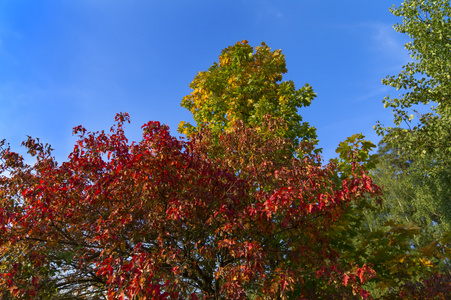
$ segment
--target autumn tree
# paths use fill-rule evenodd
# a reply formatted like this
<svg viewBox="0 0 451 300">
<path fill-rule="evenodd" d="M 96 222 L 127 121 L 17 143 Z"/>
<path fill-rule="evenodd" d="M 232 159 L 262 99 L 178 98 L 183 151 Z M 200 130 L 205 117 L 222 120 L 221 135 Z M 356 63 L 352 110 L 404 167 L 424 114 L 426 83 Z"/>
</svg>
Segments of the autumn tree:
<svg viewBox="0 0 451 300">
<path fill-rule="evenodd" d="M 123 125 L 129 116 L 121 113 L 110 133 L 90 133 L 80 126 L 74 129 L 80 137 L 68 161 L 59 165 L 51 155 L 50 148 L 31 138 L 24 144 L 36 159 L 34 166 L 25 164 L 22 157 L 3 145 L 1 170 L 7 172 L 1 177 L 0 242 L 0 295 L 5 298 L 50 298 L 55 297 L 124 299 L 244 299 L 250 296 L 266 299 L 293 297 L 319 298 L 337 293 L 350 296 L 355 293 L 367 296 L 361 285 L 375 274 L 369 266 L 343 264 L 328 241 L 327 233 L 351 202 L 364 197 L 378 194 L 378 189 L 361 168 L 356 168 L 347 180 L 337 181 L 337 170 L 334 164 L 322 166 L 310 143 L 303 143 L 299 151 L 306 154 L 298 159 L 288 155 L 293 147 L 292 141 L 274 135 L 284 123 L 270 118 L 263 122 L 264 134 L 239 121 L 221 136 L 219 145 L 210 137 L 216 133 L 205 129 L 188 141 L 182 141 L 170 136 L 168 128 L 154 121 L 143 125 L 143 139 L 138 143 L 129 143 L 124 134 Z M 212 152 L 220 153 L 224 159 L 212 158 Z"/>
<path fill-rule="evenodd" d="M 252 127 L 257 128 L 263 124 L 265 116 L 269 114 L 274 119 L 282 118 L 288 126 L 278 134 L 294 141 L 294 145 L 298 145 L 300 141 L 316 139 L 316 130 L 303 120 L 297 109 L 309 106 L 316 95 L 313 91 L 312 87 L 307 84 L 297 90 L 293 81 L 282 81 L 283 76 L 287 71 L 285 58 L 280 49 L 272 51 L 264 42 L 255 49 L 245 40 L 223 50 L 219 58 L 219 62 L 212 65 L 207 71 L 199 72 L 190 85 L 193 91 L 182 99 L 181 105 L 192 113 L 197 125 L 181 122 L 179 127 L 179 131 L 186 134 L 196 132 L 200 126 L 207 124 L 212 132 L 221 132 L 232 127 L 235 121 L 239 120 Z"/>
<path fill-rule="evenodd" d="M 0 242 L 0 292 L 3 297 L 29 298 L 190 299 L 280 299 L 369 298 L 369 294 L 364 286 L 376 274 L 370 263 L 357 255 L 346 255 L 346 247 L 337 241 L 351 241 L 354 237 L 347 236 L 353 215 L 362 216 L 356 208 L 380 195 L 380 190 L 365 171 L 371 162 L 369 151 L 372 145 L 356 135 L 341 145 L 340 159 L 324 165 L 315 146 L 315 130 L 302 120 L 296 109 L 309 105 L 315 94 L 308 85 L 296 91 L 293 81 L 280 82 L 286 70 L 284 58 L 279 50 L 272 51 L 264 44 L 255 50 L 244 41 L 222 51 L 219 63 L 197 76 L 191 85 L 194 90 L 181 104 L 191 110 L 198 125 L 182 124 L 180 128 L 190 137 L 186 142 L 170 136 L 168 128 L 154 121 L 143 125 L 143 139 L 137 143 L 128 143 L 122 125 L 129 120 L 128 114 L 119 114 L 109 134 L 88 132 L 81 126 L 74 128 L 79 139 L 67 161 L 59 165 L 51 155 L 51 148 L 31 138 L 23 144 L 36 159 L 34 166 L 25 164 L 23 158 L 2 143 L 0 227 L 2 231 Z"/>
<path fill-rule="evenodd" d="M 273 51 L 265 44 L 254 49 L 244 41 L 223 50 L 219 59 L 219 63 L 214 63 L 209 70 L 198 74 L 190 86 L 194 91 L 183 99 L 182 105 L 192 112 L 197 123 L 197 127 L 182 122 L 179 128 L 181 132 L 191 134 L 206 127 L 215 134 L 210 135 L 210 139 L 215 140 L 218 147 L 223 143 L 218 138 L 223 132 L 227 132 L 234 123 L 234 120 L 238 120 L 250 128 L 257 130 L 263 142 L 269 133 L 262 128 L 262 121 L 266 118 L 281 120 L 285 126 L 281 126 L 275 131 L 270 131 L 270 136 L 288 137 L 294 146 L 298 145 L 300 141 L 310 140 L 314 142 L 314 128 L 302 122 L 302 118 L 299 114 L 298 108 L 309 105 L 315 95 L 311 87 L 307 84 L 297 92 L 292 81 L 279 83 L 282 79 L 282 74 L 286 72 L 285 60 L 280 50 Z M 337 183 L 349 177 L 354 173 L 356 164 L 363 169 L 373 165 L 374 158 L 369 159 L 369 149 L 375 145 L 367 141 L 357 145 L 363 139 L 360 137 L 341 149 L 343 159 L 336 162 L 337 175 L 334 179 Z M 241 169 L 247 167 L 242 164 L 256 158 L 251 144 L 246 147 L 247 151 L 237 150 L 230 152 L 228 156 L 224 155 L 224 151 L 209 150 L 210 156 L 229 161 L 230 166 L 241 176 L 250 176 Z M 310 297 L 327 286 L 310 278 L 311 292 Z M 275 158 L 279 160 L 292 157 L 296 147 L 291 147 L 283 153 L 279 153 Z M 348 208 L 342 216 L 355 213 Z M 298 157 L 306 156 L 305 150 L 297 153 Z M 319 150 L 310 145 L 309 150 L 318 153 Z M 265 190 L 267 185 L 260 185 L 254 188 Z M 339 236 L 335 235 L 336 240 L 344 241 Z M 342 263 L 353 264 L 351 259 Z M 337 253 L 345 249 L 337 247 Z M 286 95 L 280 98 L 281 92 Z M 349 229 L 350 223 L 345 226 Z"/>
</svg>

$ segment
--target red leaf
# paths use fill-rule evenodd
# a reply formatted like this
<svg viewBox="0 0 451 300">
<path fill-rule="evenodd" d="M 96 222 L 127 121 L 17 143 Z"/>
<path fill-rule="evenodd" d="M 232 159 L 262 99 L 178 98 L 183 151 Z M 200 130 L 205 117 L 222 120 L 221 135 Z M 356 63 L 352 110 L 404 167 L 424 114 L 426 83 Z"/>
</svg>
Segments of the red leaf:
<svg viewBox="0 0 451 300">
<path fill-rule="evenodd" d="M 350 277 L 346 274 L 343 276 L 343 282 L 346 287 L 348 283 Z"/>
</svg>

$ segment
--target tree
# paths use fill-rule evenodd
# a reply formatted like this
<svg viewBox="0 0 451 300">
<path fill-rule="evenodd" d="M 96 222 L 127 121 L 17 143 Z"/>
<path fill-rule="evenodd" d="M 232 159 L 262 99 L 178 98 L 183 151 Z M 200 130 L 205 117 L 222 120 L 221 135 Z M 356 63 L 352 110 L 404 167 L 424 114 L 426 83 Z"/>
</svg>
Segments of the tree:
<svg viewBox="0 0 451 300">
<path fill-rule="evenodd" d="M 232 132 L 221 135 L 219 143 L 214 140 L 215 133 L 208 131 L 205 140 L 208 145 L 204 151 L 208 156 L 216 158 L 217 164 L 229 166 L 242 178 L 250 179 L 256 183 L 250 187 L 257 193 L 266 193 L 282 187 L 293 180 L 285 176 L 291 172 L 300 175 L 297 163 L 301 161 L 309 166 L 310 172 L 319 172 L 325 176 L 323 179 L 310 177 L 308 184 L 304 178 L 301 189 L 288 197 L 284 205 L 280 202 L 273 207 L 282 214 L 269 220 L 268 226 L 276 230 L 269 233 L 271 237 L 266 239 L 270 255 L 266 254 L 271 266 L 267 276 L 276 275 L 282 270 L 287 270 L 287 281 L 292 281 L 292 292 L 288 293 L 289 299 L 303 297 L 310 299 L 318 299 L 337 296 L 349 298 L 356 294 L 367 298 L 367 292 L 354 283 L 351 290 L 347 284 L 359 278 L 362 284 L 375 275 L 373 271 L 364 261 L 360 264 L 341 259 L 341 252 L 337 250 L 331 237 L 334 233 L 336 225 L 341 226 L 342 219 L 348 212 L 349 206 L 356 202 L 379 195 L 379 188 L 371 182 L 361 165 L 356 163 L 346 178 L 341 177 L 342 170 L 334 163 L 322 166 L 321 157 L 315 153 L 313 143 L 303 142 L 297 151 L 299 159 L 293 158 L 292 141 L 274 135 L 286 126 L 283 119 L 275 120 L 267 116 L 263 126 L 257 130 L 239 122 Z M 296 194 L 311 191 L 320 191 L 327 190 L 332 186 L 346 186 L 351 182 L 359 182 L 360 188 L 364 188 L 364 193 L 357 192 L 356 196 L 345 205 L 336 206 L 324 194 L 325 206 L 335 207 L 333 214 L 321 215 L 306 220 L 296 207 L 297 203 Z M 351 147 L 342 153 L 351 157 L 358 157 L 360 147 Z M 312 203 L 322 206 L 320 199 L 324 196 L 312 196 Z M 289 221 L 290 215 L 299 220 L 298 227 Z M 320 253 L 330 253 L 326 258 L 313 259 Z M 284 147 L 278 146 L 274 141 L 279 141 Z M 304 257 L 297 257 L 301 251 Z M 322 265 L 319 270 L 315 264 Z M 367 272 L 367 277 L 360 276 Z M 340 286 L 339 282 L 345 284 Z"/>
<path fill-rule="evenodd" d="M 360 259 L 373 262 L 377 275 L 371 286 L 365 286 L 373 296 L 387 299 L 423 297 L 429 299 L 434 299 L 442 293 L 447 297 L 451 294 L 451 286 L 446 282 L 451 278 L 449 270 L 449 252 L 448 248 L 450 243 L 449 226 L 449 219 L 443 209 L 447 206 L 443 197 L 449 190 L 448 181 L 425 175 L 432 162 L 427 156 L 417 161 L 406 159 L 390 144 L 385 143 L 383 139 L 379 145 L 379 162 L 371 172 L 371 176 L 377 185 L 382 186 L 382 206 L 377 208 L 367 205 L 364 209 L 357 211 L 357 215 L 361 215 L 357 237 L 353 243 L 355 249 L 351 254 L 361 256 L 352 259 L 358 263 Z"/>
<path fill-rule="evenodd" d="M 236 120 L 240 120 L 254 128 L 261 126 L 266 115 L 270 114 L 273 119 L 283 118 L 287 126 L 279 135 L 290 139 L 298 146 L 300 141 L 316 139 L 316 130 L 306 122 L 302 122 L 302 118 L 298 113 L 298 108 L 309 106 L 316 95 L 313 91 L 312 87 L 307 84 L 300 89 L 296 89 L 294 84 L 291 80 L 281 82 L 283 74 L 287 72 L 285 58 L 280 49 L 273 51 L 264 43 L 254 48 L 245 40 L 223 50 L 219 58 L 219 63 L 215 63 L 206 71 L 198 73 L 190 86 L 194 90 L 182 99 L 181 105 L 186 108 L 192 113 L 197 126 L 181 121 L 179 131 L 186 134 L 190 134 L 197 131 L 200 125 L 208 124 L 212 132 L 221 132 L 232 127 Z"/>
<path fill-rule="evenodd" d="M 380 230 L 386 224 L 404 224 L 417 227 L 417 233 L 409 238 L 411 249 L 402 258 L 404 271 L 414 270 L 418 276 L 405 276 L 395 291 L 410 298 L 439 296 L 446 297 L 451 296 L 449 262 L 449 220 L 450 214 L 449 199 L 451 191 L 449 187 L 450 171 L 450 156 L 451 108 L 449 99 L 451 62 L 450 57 L 451 31 L 450 20 L 451 8 L 448 0 L 433 1 L 405 0 L 400 6 L 391 10 L 394 15 L 402 18 L 402 23 L 396 25 L 395 30 L 408 35 L 412 40 L 404 46 L 410 51 L 413 61 L 405 65 L 398 75 L 385 78 L 382 83 L 405 92 L 396 98 L 388 97 L 384 98 L 384 106 L 393 109 L 395 128 L 385 127 L 378 123 L 375 131 L 384 136 L 380 147 L 380 162 L 374 172 L 373 176 L 376 182 L 383 186 L 384 198 L 382 211 L 370 214 L 369 222 L 375 230 Z M 414 258 L 409 267 L 404 263 L 406 258 Z M 419 273 L 418 265 L 423 268 Z M 424 270 L 428 265 L 430 270 Z M 400 128 L 404 124 L 407 128 Z"/>
<path fill-rule="evenodd" d="M 300 151 L 306 154 L 299 158 L 286 155 L 293 146 L 292 141 L 275 136 L 284 122 L 270 118 L 263 122 L 264 133 L 238 122 L 220 136 L 220 144 L 211 137 L 217 134 L 204 128 L 187 142 L 170 136 L 167 127 L 153 121 L 143 125 L 143 139 L 138 143 L 128 143 L 123 131 L 123 123 L 129 120 L 128 114 L 119 114 L 109 135 L 103 132 L 91 133 L 80 126 L 74 129 L 79 139 L 67 161 L 59 165 L 51 155 L 51 148 L 30 138 L 25 144 L 31 154 L 37 158 L 33 166 L 25 164 L 22 157 L 4 146 L 1 153 L 1 175 L 0 222 L 0 294 L 4 298 L 50 298 L 54 297 L 128 299 L 244 299 L 250 295 L 264 299 L 310 296 L 314 298 L 337 295 L 367 294 L 360 286 L 375 274 L 369 266 L 343 264 L 329 242 L 327 234 L 352 201 L 363 197 L 377 195 L 379 190 L 361 168 L 356 167 L 347 179 L 341 181 L 334 163 L 322 167 L 319 157 L 312 153 L 312 144 L 303 143 Z M 220 153 L 225 159 L 213 158 L 211 153 Z"/>
<path fill-rule="evenodd" d="M 415 246 L 424 245 L 437 239 L 451 229 L 451 208 L 448 200 L 451 193 L 451 188 L 449 184 L 451 177 L 450 169 L 437 170 L 433 176 L 429 175 L 431 167 L 433 168 L 436 163 L 431 155 L 418 156 L 414 159 L 409 159 L 403 156 L 399 150 L 390 144 L 384 143 L 384 138 L 379 145 L 378 153 L 380 158 L 380 162 L 374 170 L 372 178 L 380 185 L 384 187 L 383 206 L 383 210 L 378 213 L 378 220 L 382 223 L 390 219 L 398 222 L 411 223 L 422 228 L 422 235 L 416 237 Z"/>
<path fill-rule="evenodd" d="M 427 1 L 421 0 L 405 0 L 400 6 L 391 10 L 394 15 L 403 18 L 403 22 L 394 26 L 398 32 L 407 34 L 412 40 L 404 46 L 410 51 L 413 61 L 405 65 L 397 76 L 390 76 L 383 80 L 383 84 L 393 87 L 398 90 L 402 89 L 406 92 L 397 98 L 385 97 L 384 106 L 393 109 L 395 126 L 399 126 L 404 122 L 408 128 L 400 130 L 394 130 L 390 127 L 384 128 L 379 122 L 376 126 L 377 133 L 387 135 L 386 141 L 397 145 L 400 150 L 411 155 L 433 154 L 439 160 L 450 156 L 451 150 L 451 104 L 450 100 L 451 80 L 451 28 L 450 24 L 451 6 L 448 0 Z M 414 113 L 418 118 L 418 123 L 414 124 Z M 420 110 L 429 110 L 424 114 Z"/>
<path fill-rule="evenodd" d="M 393 108 L 395 126 L 399 126 L 404 122 L 408 128 L 383 128 L 379 123 L 376 127 L 378 133 L 384 136 L 381 151 L 383 160 L 376 170 L 375 177 L 385 188 L 385 197 L 390 217 L 399 220 L 403 218 L 422 227 L 422 239 L 431 240 L 431 233 L 436 233 L 435 239 L 438 239 L 449 231 L 451 212 L 449 201 L 451 194 L 450 183 L 451 151 L 451 105 L 450 99 L 451 57 L 451 28 L 450 24 L 451 8 L 450 2 L 445 0 L 433 1 L 405 0 L 399 7 L 392 9 L 394 15 L 402 18 L 402 23 L 394 26 L 398 32 L 407 34 L 412 40 L 404 46 L 410 51 L 413 61 L 405 65 L 399 75 L 388 77 L 382 81 L 386 85 L 406 91 L 397 98 L 384 98 L 384 106 Z M 416 125 L 414 115 L 410 111 L 419 117 Z M 419 113 L 424 109 L 427 113 Z"/>
<path fill-rule="evenodd" d="M 198 128 L 182 122 L 180 128 L 182 132 L 190 134 L 206 127 L 215 134 L 208 135 L 210 140 L 214 140 L 217 146 L 223 145 L 223 141 L 218 139 L 218 135 L 229 130 L 235 119 L 242 122 L 247 126 L 258 131 L 262 142 L 269 137 L 288 137 L 297 146 L 300 140 L 312 139 L 313 128 L 301 123 L 302 119 L 297 112 L 296 103 L 307 105 L 311 100 L 307 102 L 298 100 L 313 98 L 314 94 L 308 85 L 296 93 L 292 82 L 277 84 L 282 78 L 282 72 L 286 72 L 285 61 L 279 49 L 271 53 L 268 46 L 262 43 L 262 47 L 256 47 L 254 55 L 253 48 L 244 41 L 231 47 L 224 49 L 219 59 L 219 64 L 215 64 L 206 72 L 201 72 L 190 85 L 194 91 L 183 99 L 182 105 L 192 111 L 198 124 Z M 375 145 L 364 140 L 360 146 L 361 137 L 356 138 L 340 150 L 344 159 L 337 161 L 336 174 L 332 179 L 337 183 L 350 178 L 355 171 L 357 163 L 359 169 L 365 168 L 374 164 L 374 157 L 368 155 L 369 149 Z M 242 171 L 247 169 L 246 163 L 254 160 L 254 148 L 252 142 L 247 146 L 239 146 L 245 150 L 230 152 L 227 156 L 216 148 L 208 151 L 209 155 L 227 162 L 239 176 L 251 177 L 248 172 Z M 269 117 L 285 125 L 275 131 L 271 130 L 269 136 L 261 122 Z M 327 283 L 314 281 L 310 278 L 311 285 L 309 298 L 315 297 L 322 290 L 326 289 Z M 281 86 L 289 84 L 291 92 L 290 101 L 278 101 L 277 97 L 267 95 L 279 94 Z M 293 157 L 295 146 L 277 154 L 273 159 L 277 161 Z M 263 185 L 259 184 L 256 188 L 263 190 L 272 188 L 266 186 L 267 182 Z M 341 265 L 351 265 L 353 261 L 339 260 Z M 308 153 L 304 150 L 297 153 L 299 157 L 304 157 Z M 274 69 L 274 60 L 284 69 Z M 311 153 L 318 153 L 319 149 L 310 146 Z M 331 294 L 339 292 L 336 288 Z M 279 116 L 278 120 L 270 115 Z M 257 58 L 265 55 L 265 59 Z M 270 108 L 262 111 L 262 107 Z M 264 80 L 254 80 L 260 77 Z M 286 103 L 291 103 L 288 109 Z M 294 132 L 293 128 L 300 128 Z M 346 214 L 350 212 L 347 208 Z"/>
<path fill-rule="evenodd" d="M 398 8 L 392 9 L 394 15 L 403 18 L 403 22 L 394 26 L 397 31 L 408 35 L 413 40 L 406 44 L 406 49 L 409 50 L 414 61 L 405 65 L 399 75 L 388 77 L 383 80 L 383 84 L 407 91 L 398 98 L 384 98 L 384 106 L 393 108 L 395 126 L 399 126 L 404 122 L 408 128 L 383 128 L 379 123 L 376 127 L 378 134 L 385 135 L 380 146 L 381 162 L 376 170 L 375 175 L 381 185 L 385 186 L 387 205 L 391 206 L 390 211 L 391 217 L 415 223 L 423 228 L 425 237 L 442 225 L 441 232 L 448 230 L 451 213 L 449 202 L 451 191 L 449 187 L 451 146 L 450 142 L 451 124 L 450 80 L 451 76 L 451 28 L 450 24 L 451 8 L 449 1 L 428 1 L 406 0 Z M 409 113 L 409 109 L 420 118 L 414 127 L 414 115 Z M 428 113 L 418 113 L 419 109 L 428 109 Z"/>
</svg>

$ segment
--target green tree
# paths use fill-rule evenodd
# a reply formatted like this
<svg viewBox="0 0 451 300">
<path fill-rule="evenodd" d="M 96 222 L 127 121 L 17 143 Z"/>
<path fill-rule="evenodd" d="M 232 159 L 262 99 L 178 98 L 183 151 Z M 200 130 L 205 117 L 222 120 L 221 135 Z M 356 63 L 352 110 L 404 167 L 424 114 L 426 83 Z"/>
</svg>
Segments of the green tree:
<svg viewBox="0 0 451 300">
<path fill-rule="evenodd" d="M 449 281 L 450 276 L 449 267 L 450 252 L 448 248 L 450 244 L 449 225 L 449 219 L 444 209 L 449 205 L 443 195 L 450 191 L 449 183 L 449 174 L 441 174 L 440 178 L 428 175 L 427 170 L 432 162 L 428 157 L 424 157 L 420 160 L 411 160 L 403 156 L 391 144 L 387 144 L 383 139 L 379 146 L 379 162 L 371 172 L 373 180 L 381 187 L 383 192 L 381 207 L 375 207 L 368 203 L 363 206 L 354 209 L 355 213 L 350 215 L 356 226 L 346 231 L 345 237 L 341 239 L 352 245 L 353 249 L 347 254 L 351 260 L 358 262 L 362 260 L 373 262 L 377 277 L 366 286 L 373 296 L 384 299 L 395 299 L 399 298 L 416 299 L 423 297 L 430 299 L 442 294 L 448 297 L 451 291 Z"/>
<path fill-rule="evenodd" d="M 416 162 L 407 160 L 399 155 L 397 151 L 389 145 L 382 143 L 379 146 L 379 161 L 371 174 L 375 183 L 383 188 L 382 202 L 377 204 L 372 198 L 361 198 L 351 203 L 340 219 L 328 234 L 329 239 L 343 262 L 360 264 L 370 262 L 377 275 L 363 286 L 376 299 L 397 299 L 401 298 L 414 299 L 421 297 L 428 299 L 441 295 L 450 295 L 451 287 L 449 283 L 450 275 L 447 263 L 450 258 L 448 247 L 450 243 L 450 235 L 446 232 L 449 225 L 439 206 L 440 195 L 450 190 L 444 180 L 437 180 L 431 176 L 424 176 L 424 166 L 429 164 L 427 160 Z M 349 173 L 358 165 L 368 168 L 374 166 L 376 155 L 369 155 L 372 143 L 362 140 L 362 135 L 355 135 L 341 143 L 337 150 L 339 157 L 337 161 L 342 178 L 347 178 Z"/>
<path fill-rule="evenodd" d="M 395 226 L 417 229 L 405 239 L 410 245 L 410 249 L 405 249 L 393 264 L 397 269 L 392 269 L 392 278 L 397 281 L 385 280 L 387 297 L 402 296 L 413 299 L 440 297 L 448 298 L 451 293 L 449 282 L 449 225 L 451 208 L 449 201 L 451 194 L 450 182 L 451 126 L 451 104 L 450 100 L 451 84 L 451 26 L 450 21 L 451 9 L 449 0 L 426 1 L 422 0 L 406 0 L 398 7 L 391 9 L 394 15 L 402 18 L 402 22 L 394 26 L 395 30 L 409 36 L 411 41 L 405 45 L 413 60 L 406 64 L 398 75 L 386 77 L 382 83 L 404 92 L 397 97 L 385 97 L 383 106 L 393 109 L 395 127 L 385 127 L 379 122 L 375 127 L 377 133 L 384 137 L 379 147 L 380 161 L 373 173 L 374 180 L 383 187 L 384 196 L 382 209 L 378 211 L 367 211 L 366 225 L 374 232 L 386 230 Z"/>
<path fill-rule="evenodd" d="M 414 159 L 408 159 L 396 148 L 382 141 L 379 145 L 378 155 L 381 160 L 373 172 L 373 179 L 382 187 L 384 187 L 383 208 L 378 214 L 378 220 L 382 223 L 390 219 L 397 222 L 412 223 L 422 228 L 422 234 L 416 238 L 415 242 L 416 246 L 424 245 L 438 238 L 450 229 L 451 213 L 451 204 L 448 197 L 451 193 L 451 187 L 449 184 L 451 181 L 451 170 L 441 168 L 432 173 L 428 172 L 437 163 L 431 155 L 427 155 L 419 156 Z"/>
<path fill-rule="evenodd" d="M 420 155 L 428 153 L 436 155 L 435 160 L 451 155 L 451 25 L 450 21 L 451 9 L 449 0 L 436 0 L 432 1 L 416 0 L 406 0 L 398 7 L 391 10 L 394 15 L 402 18 L 402 23 L 395 26 L 395 30 L 408 35 L 412 40 L 404 46 L 410 53 L 413 61 L 406 64 L 398 75 L 390 76 L 382 80 L 383 84 L 405 92 L 397 97 L 385 97 L 384 102 L 384 107 L 390 107 L 394 114 L 394 122 L 398 127 L 403 123 L 407 125 L 405 129 L 393 131 L 391 127 L 383 127 L 379 122 L 376 126 L 377 132 L 382 135 L 387 135 L 387 142 L 396 144 L 400 151 L 410 155 Z"/>
<path fill-rule="evenodd" d="M 219 58 L 219 63 L 215 63 L 206 71 L 198 73 L 190 86 L 193 90 L 190 94 L 183 98 L 181 105 L 191 111 L 198 126 L 196 126 L 181 121 L 179 128 L 180 132 L 188 134 L 198 131 L 199 127 L 209 123 L 209 128 L 214 132 L 220 132 L 230 129 L 235 121 L 240 120 L 256 129 L 263 124 L 265 115 L 269 114 L 276 119 L 281 118 L 286 121 L 287 127 L 278 135 L 291 139 L 297 146 L 300 141 L 316 139 L 316 130 L 306 122 L 302 122 L 302 118 L 298 113 L 299 108 L 309 106 L 316 95 L 313 91 L 312 87 L 307 84 L 300 89 L 296 89 L 292 81 L 282 81 L 282 75 L 287 72 L 285 58 L 280 49 L 273 51 L 264 43 L 254 48 L 245 40 L 223 50 Z"/>
</svg>

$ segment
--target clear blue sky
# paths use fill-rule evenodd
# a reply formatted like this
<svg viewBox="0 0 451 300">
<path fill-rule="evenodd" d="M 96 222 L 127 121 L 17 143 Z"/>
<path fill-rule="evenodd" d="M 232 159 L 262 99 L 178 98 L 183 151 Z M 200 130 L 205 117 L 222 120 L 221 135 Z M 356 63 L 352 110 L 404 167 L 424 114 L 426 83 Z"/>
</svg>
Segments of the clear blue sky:
<svg viewBox="0 0 451 300">
<path fill-rule="evenodd" d="M 181 120 L 192 121 L 190 113 L 180 105 L 181 98 L 191 92 L 188 86 L 198 71 L 206 70 L 217 60 L 222 49 L 244 39 L 255 47 L 263 41 L 273 49 L 281 49 L 286 57 L 288 72 L 283 79 L 292 79 L 299 88 L 306 83 L 312 85 L 318 96 L 310 107 L 301 110 L 300 114 L 316 128 L 326 158 L 334 157 L 337 144 L 352 134 L 361 132 L 374 142 L 379 140 L 372 128 L 378 119 L 387 124 L 391 122 L 391 111 L 383 109 L 382 100 L 387 94 L 396 95 L 398 91 L 382 86 L 381 79 L 388 75 L 396 75 L 409 58 L 403 45 L 408 39 L 393 30 L 393 24 L 401 21 L 388 12 L 389 7 L 402 1 L 365 0 L 343 1 L 308 0 L 241 1 L 133 0 L 89 0 L 63 1 L 1 0 L 0 6 L 0 139 L 6 138 L 14 150 L 24 152 L 19 146 L 28 134 L 51 144 L 59 161 L 64 160 L 72 149 L 76 139 L 71 133 L 74 126 L 83 125 L 89 130 L 109 130 L 117 112 L 129 112 L 133 124 L 126 126 L 126 133 L 133 140 L 139 140 L 141 135 L 140 126 L 150 120 L 157 120 L 170 126 L 172 134 L 179 136 L 176 129 Z"/>
</svg>

